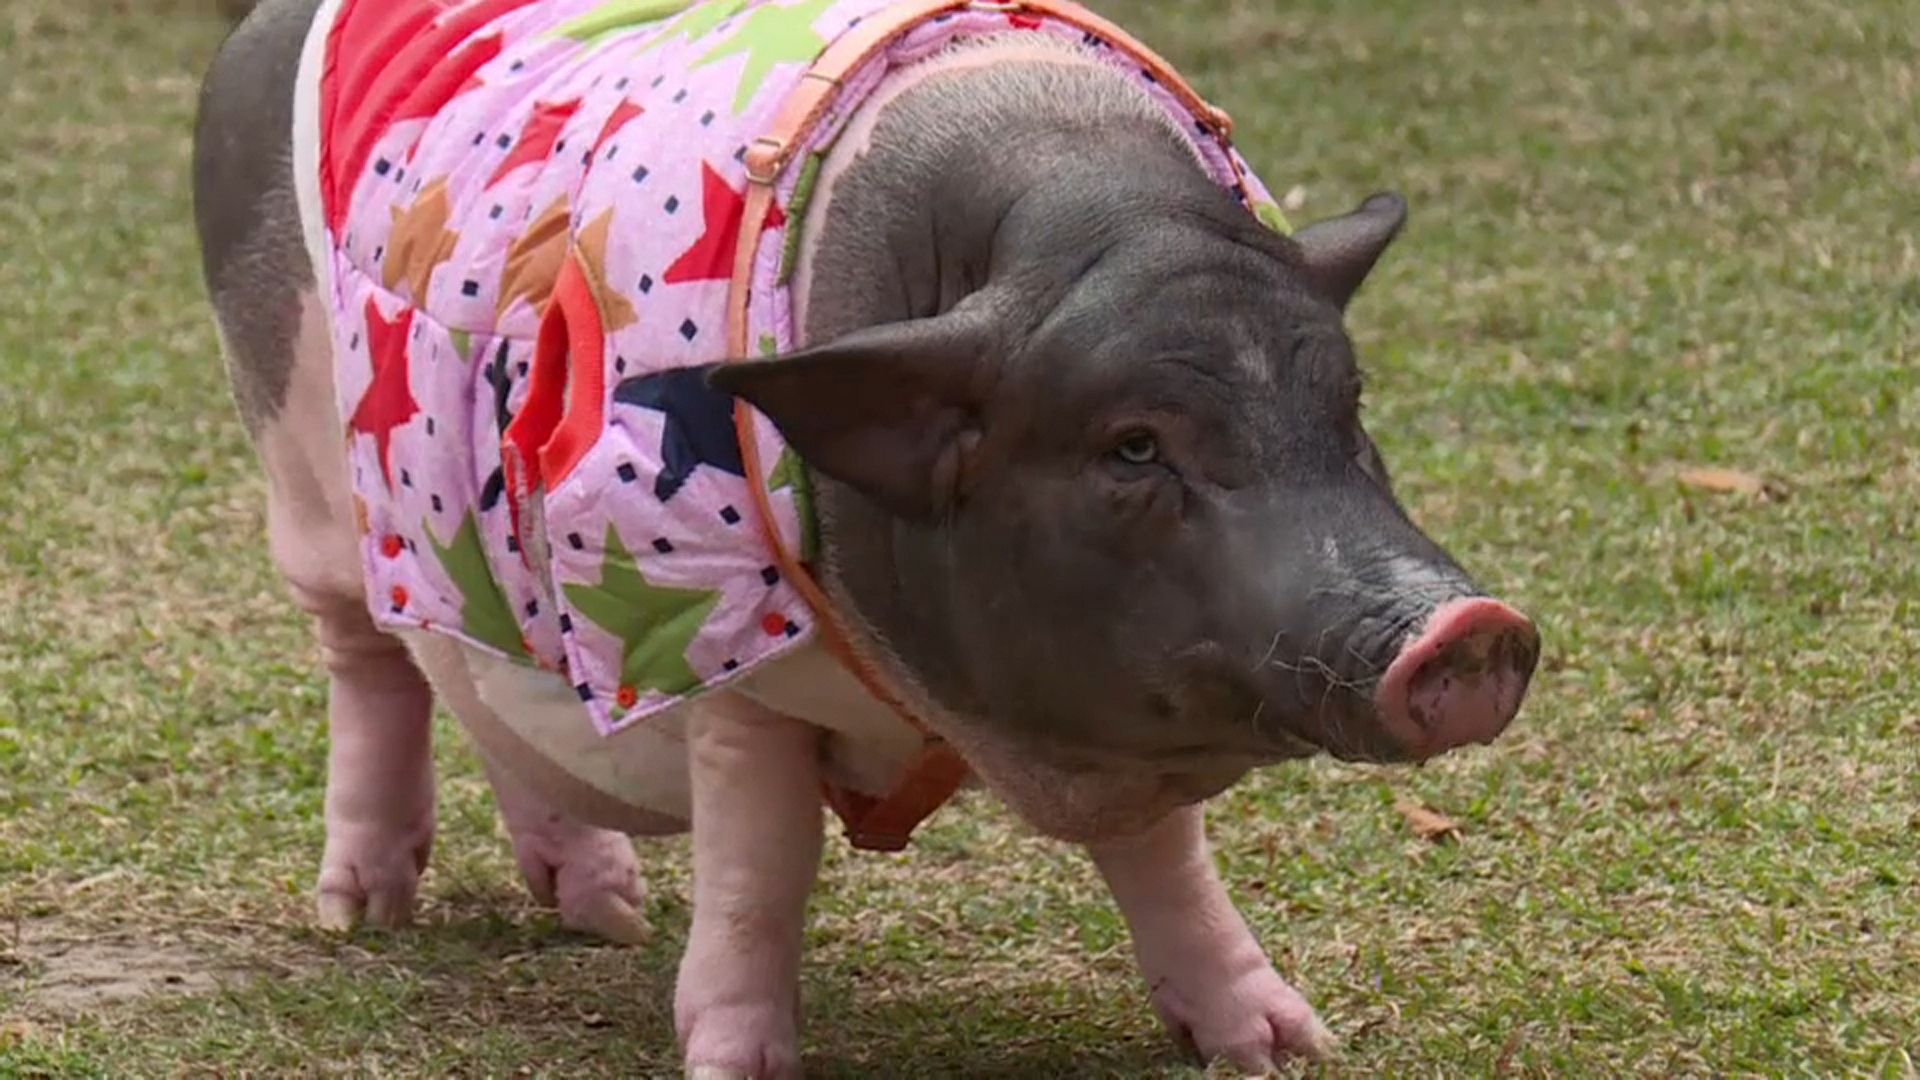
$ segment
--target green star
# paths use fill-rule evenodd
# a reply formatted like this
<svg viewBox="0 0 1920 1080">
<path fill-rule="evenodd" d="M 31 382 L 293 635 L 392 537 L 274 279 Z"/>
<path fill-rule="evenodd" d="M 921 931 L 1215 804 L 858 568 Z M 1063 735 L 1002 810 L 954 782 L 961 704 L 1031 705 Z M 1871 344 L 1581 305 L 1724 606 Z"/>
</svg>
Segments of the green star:
<svg viewBox="0 0 1920 1080">
<path fill-rule="evenodd" d="M 745 52 L 747 59 L 734 104 L 735 115 L 743 112 L 773 68 L 783 63 L 811 61 L 826 47 L 826 41 L 812 29 L 812 23 L 835 4 L 838 0 L 803 0 L 789 6 L 764 6 L 750 15 L 730 38 L 700 58 L 693 66 L 698 67 Z"/>
<path fill-rule="evenodd" d="M 433 534 L 429 522 L 423 521 L 423 530 L 443 570 L 463 596 L 461 618 L 466 635 L 517 660 L 524 659 L 526 653 L 520 626 L 499 587 L 486 560 L 474 516 L 467 514 L 449 545 L 443 546 Z"/>
<path fill-rule="evenodd" d="M 553 36 L 570 38 L 590 45 L 619 32 L 653 23 L 686 10 L 694 0 L 609 0 L 611 1 L 556 28 Z"/>
<path fill-rule="evenodd" d="M 746 0 L 708 0 L 708 2 L 697 2 L 640 48 L 642 54 L 676 37 L 694 39 L 706 34 L 720 23 L 740 12 L 746 6 Z"/>
<path fill-rule="evenodd" d="M 816 561 L 818 546 L 818 529 L 813 507 L 813 495 L 809 476 L 804 465 L 796 454 L 789 448 L 783 451 L 780 458 L 768 476 L 768 490 L 772 493 L 791 486 L 801 532 L 800 562 L 807 563 Z"/>
<path fill-rule="evenodd" d="M 816 151 L 809 154 L 802 166 L 786 210 L 787 225 L 776 284 L 788 285 L 797 267 L 803 224 L 825 156 L 823 152 Z"/>
<path fill-rule="evenodd" d="M 649 584 L 612 526 L 608 526 L 599 586 L 565 585 L 565 595 L 576 611 L 621 640 L 623 647 L 622 684 L 638 690 L 653 689 L 670 696 L 687 692 L 702 683 L 689 666 L 684 652 L 722 597 L 718 590 L 682 589 Z"/>
<path fill-rule="evenodd" d="M 1292 227 L 1279 206 L 1271 201 L 1260 201 L 1253 204 L 1253 210 L 1257 220 L 1273 231 L 1286 235 L 1292 233 Z"/>
</svg>

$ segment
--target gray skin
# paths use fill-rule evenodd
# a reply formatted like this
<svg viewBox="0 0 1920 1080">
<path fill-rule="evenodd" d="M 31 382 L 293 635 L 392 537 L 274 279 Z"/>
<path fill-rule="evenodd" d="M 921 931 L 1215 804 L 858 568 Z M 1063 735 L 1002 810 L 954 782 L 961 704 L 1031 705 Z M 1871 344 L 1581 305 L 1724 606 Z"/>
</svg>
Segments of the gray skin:
<svg viewBox="0 0 1920 1080">
<path fill-rule="evenodd" d="M 292 82 L 304 40 L 321 0 L 272 0 L 232 31 L 202 84 L 192 158 L 195 210 L 204 278 L 224 340 L 236 402 L 249 431 L 256 434 L 284 407 L 295 354 L 293 344 L 300 316 L 300 294 L 313 286 L 313 274 L 301 237 L 291 166 Z"/>
<path fill-rule="evenodd" d="M 1360 379 L 1343 309 L 1405 220 L 1405 203 L 1389 194 L 1289 238 L 1268 230 L 1200 171 L 1183 140 L 1114 92 L 1114 75 L 1081 67 L 1026 86 L 1020 73 L 946 72 L 885 109 L 870 149 L 837 183 L 815 251 L 805 340 L 824 343 L 773 363 L 716 365 L 711 380 L 768 414 L 810 467 L 819 499 L 824 578 L 859 628 L 943 712 L 989 743 L 1073 774 L 1094 775 L 1117 762 L 1154 769 L 1188 801 L 1214 794 L 1259 764 L 1317 753 L 1388 762 L 1438 752 L 1390 735 L 1373 701 L 1380 675 L 1438 603 L 1481 593 L 1463 570 L 1409 521 L 1359 417 Z M 291 76 L 317 0 L 264 0 L 223 49 L 205 83 L 194 157 L 196 206 L 208 284 L 229 349 L 236 400 L 256 433 L 284 407 L 299 293 L 311 283 L 295 216 L 287 142 Z M 1498 653 L 1525 691 L 1538 641 L 1517 635 Z"/>
<path fill-rule="evenodd" d="M 828 571 L 837 590 L 942 709 L 968 717 L 1060 769 L 1088 771 L 1115 757 L 1157 762 L 1199 798 L 1227 786 L 1250 765 L 1324 750 L 1344 758 L 1402 760 L 1414 753 L 1376 723 L 1372 688 L 1410 632 L 1440 601 L 1479 593 L 1466 574 L 1407 519 L 1359 417 L 1360 380 L 1342 309 L 1404 220 L 1405 204 L 1389 194 L 1289 239 L 1265 228 L 1199 170 L 1178 136 L 1137 116 L 1087 114 L 1111 75 L 1089 68 L 1052 78 L 1090 83 L 1081 94 L 1021 87 L 1018 73 L 943 75 L 884 111 L 867 154 L 838 183 L 816 260 L 806 340 L 828 343 L 775 363 L 722 366 L 712 379 L 768 413 L 816 474 Z M 1521 641 L 1514 662 L 1531 672 L 1532 644 Z"/>
</svg>

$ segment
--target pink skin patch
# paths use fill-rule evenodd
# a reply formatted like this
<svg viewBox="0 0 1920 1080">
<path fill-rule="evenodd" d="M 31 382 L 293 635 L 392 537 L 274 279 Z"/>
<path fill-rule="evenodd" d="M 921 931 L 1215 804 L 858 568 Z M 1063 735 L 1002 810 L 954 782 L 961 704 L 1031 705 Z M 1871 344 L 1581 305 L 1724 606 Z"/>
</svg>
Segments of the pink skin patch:
<svg viewBox="0 0 1920 1080">
<path fill-rule="evenodd" d="M 1539 653 L 1539 634 L 1530 620 L 1508 605 L 1487 597 L 1453 600 L 1436 608 L 1421 632 L 1408 642 L 1387 670 L 1376 691 L 1376 708 L 1388 731 L 1418 758 L 1426 758 L 1469 743 L 1490 743 L 1514 718 L 1524 697 Z"/>
</svg>

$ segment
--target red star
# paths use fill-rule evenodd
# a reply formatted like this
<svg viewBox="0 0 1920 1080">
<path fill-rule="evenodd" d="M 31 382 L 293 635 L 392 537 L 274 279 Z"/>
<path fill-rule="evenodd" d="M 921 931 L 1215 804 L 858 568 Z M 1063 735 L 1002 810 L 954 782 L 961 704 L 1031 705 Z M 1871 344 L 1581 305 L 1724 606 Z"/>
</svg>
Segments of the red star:
<svg viewBox="0 0 1920 1080">
<path fill-rule="evenodd" d="M 533 162 L 544 161 L 551 156 L 564 126 L 579 108 L 580 102 L 577 98 L 559 104 L 537 103 L 528 117 L 511 151 L 487 182 L 487 188 L 492 186 L 517 167 Z"/>
<path fill-rule="evenodd" d="M 366 303 L 366 330 L 373 378 L 349 420 L 350 431 L 371 435 L 375 438 L 383 473 L 391 489 L 392 479 L 389 458 L 391 432 L 419 413 L 418 404 L 411 394 L 409 383 L 408 347 L 413 310 L 405 307 L 396 320 L 389 322 L 382 317 L 373 299 L 369 297 Z"/>
<path fill-rule="evenodd" d="M 623 98 L 604 123 L 591 148 L 596 157 L 601 147 L 628 122 L 643 114 L 644 110 L 630 99 Z"/>
<path fill-rule="evenodd" d="M 687 250 L 683 252 L 665 272 L 662 279 L 669 284 L 706 280 L 727 280 L 731 278 L 745 206 L 744 193 L 733 190 L 709 164 L 702 162 L 702 192 L 704 231 Z M 763 229 L 777 228 L 786 222 L 783 211 L 775 204 L 763 222 Z"/>
</svg>

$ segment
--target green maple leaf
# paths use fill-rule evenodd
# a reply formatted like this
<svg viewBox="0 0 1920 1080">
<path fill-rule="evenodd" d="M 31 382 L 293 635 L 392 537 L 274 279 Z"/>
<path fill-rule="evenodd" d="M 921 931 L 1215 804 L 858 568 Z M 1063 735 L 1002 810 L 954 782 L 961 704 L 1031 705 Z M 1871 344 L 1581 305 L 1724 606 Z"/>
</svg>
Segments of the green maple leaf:
<svg viewBox="0 0 1920 1080">
<path fill-rule="evenodd" d="M 811 61 L 825 48 L 826 42 L 810 25 L 839 0 L 804 0 L 788 6 L 765 6 L 754 11 L 729 38 L 701 57 L 693 66 L 697 68 L 744 52 L 747 58 L 734 104 L 735 115 L 743 112 L 774 67 L 783 63 Z"/>
<path fill-rule="evenodd" d="M 434 535 L 429 522 L 423 520 L 423 530 L 443 570 L 463 596 L 461 620 L 466 635 L 515 659 L 525 658 L 526 652 L 520 627 L 487 562 L 474 515 L 466 514 L 449 544 L 443 546 Z"/>
<path fill-rule="evenodd" d="M 622 641 L 622 684 L 639 690 L 652 689 L 668 695 L 682 694 L 702 683 L 691 669 L 684 653 L 722 597 L 718 590 L 684 589 L 649 584 L 613 527 L 609 524 L 599 585 L 565 584 L 565 596 L 576 611 Z"/>
</svg>

